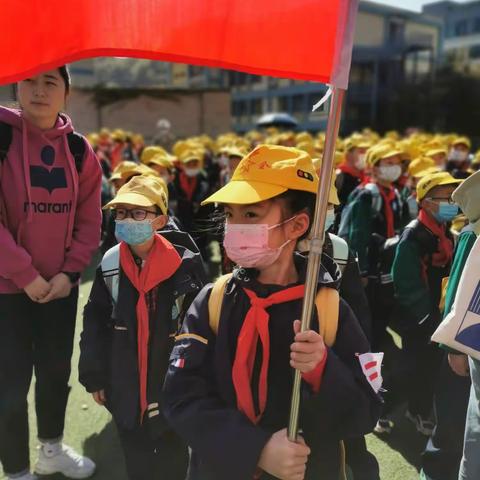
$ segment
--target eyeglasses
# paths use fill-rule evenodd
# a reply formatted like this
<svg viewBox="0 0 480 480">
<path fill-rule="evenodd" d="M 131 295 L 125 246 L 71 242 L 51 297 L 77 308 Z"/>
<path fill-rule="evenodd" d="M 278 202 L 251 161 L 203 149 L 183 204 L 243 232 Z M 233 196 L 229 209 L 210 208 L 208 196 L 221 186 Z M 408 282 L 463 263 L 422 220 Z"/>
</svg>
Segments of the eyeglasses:
<svg viewBox="0 0 480 480">
<path fill-rule="evenodd" d="M 454 200 L 450 197 L 449 198 L 435 197 L 427 197 L 426 199 L 428 200 L 441 202 L 445 202 L 451 205 L 453 205 L 455 204 Z"/>
<path fill-rule="evenodd" d="M 148 214 L 157 215 L 156 211 L 147 210 L 138 208 L 132 209 L 131 210 L 124 208 L 117 208 L 113 210 L 113 215 L 116 220 L 123 220 L 127 218 L 131 218 L 137 221 L 142 221 L 147 218 Z"/>
</svg>

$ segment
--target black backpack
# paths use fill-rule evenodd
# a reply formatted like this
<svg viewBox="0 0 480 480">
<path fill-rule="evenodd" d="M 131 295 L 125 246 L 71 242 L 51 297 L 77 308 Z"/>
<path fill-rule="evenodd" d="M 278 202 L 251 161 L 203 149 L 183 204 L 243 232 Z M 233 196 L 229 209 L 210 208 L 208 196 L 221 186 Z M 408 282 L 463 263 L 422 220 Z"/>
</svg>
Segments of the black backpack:
<svg viewBox="0 0 480 480">
<path fill-rule="evenodd" d="M 76 167 L 78 173 L 81 173 L 86 149 L 86 144 L 84 138 L 79 134 L 75 132 L 71 132 L 67 134 L 67 139 L 70 151 L 74 158 Z M 0 122 L 0 166 L 7 156 L 13 137 L 12 130 L 12 126 L 4 122 Z"/>
</svg>

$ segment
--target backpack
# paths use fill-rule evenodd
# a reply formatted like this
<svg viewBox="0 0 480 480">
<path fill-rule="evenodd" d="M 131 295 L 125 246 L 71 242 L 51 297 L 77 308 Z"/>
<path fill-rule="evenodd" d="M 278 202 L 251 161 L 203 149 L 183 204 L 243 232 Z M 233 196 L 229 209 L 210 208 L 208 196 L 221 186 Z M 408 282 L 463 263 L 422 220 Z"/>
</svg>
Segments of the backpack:
<svg viewBox="0 0 480 480">
<path fill-rule="evenodd" d="M 86 150 L 86 141 L 81 135 L 75 132 L 71 132 L 67 134 L 67 140 L 71 154 L 74 158 L 77 172 L 81 173 Z M 13 138 L 12 126 L 4 122 L 0 122 L 0 166 L 6 158 Z"/>
<path fill-rule="evenodd" d="M 324 287 L 318 291 L 315 301 L 320 326 L 319 331 L 323 338 L 326 345 L 331 347 L 335 342 L 338 326 L 340 299 L 338 291 L 332 288 Z M 221 312 L 224 296 L 228 281 L 232 278 L 232 274 L 227 274 L 220 277 L 214 282 L 208 303 L 209 319 L 209 324 L 212 331 L 217 335 L 221 316 Z"/>
</svg>

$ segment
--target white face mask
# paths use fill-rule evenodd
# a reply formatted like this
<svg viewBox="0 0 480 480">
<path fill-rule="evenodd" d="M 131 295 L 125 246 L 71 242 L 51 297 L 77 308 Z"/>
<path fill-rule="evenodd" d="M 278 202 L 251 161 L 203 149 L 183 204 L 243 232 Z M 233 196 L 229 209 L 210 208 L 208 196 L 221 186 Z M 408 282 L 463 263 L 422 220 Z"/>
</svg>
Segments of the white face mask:
<svg viewBox="0 0 480 480">
<path fill-rule="evenodd" d="M 366 154 L 359 154 L 357 159 L 355 163 L 355 167 L 359 170 L 364 170 L 366 167 Z"/>
<path fill-rule="evenodd" d="M 450 152 L 449 159 L 453 161 L 463 161 L 467 160 L 468 156 L 468 152 L 462 150 L 452 149 Z"/>
<path fill-rule="evenodd" d="M 200 172 L 201 171 L 198 167 L 197 169 L 185 169 L 185 173 L 187 176 L 192 178 L 197 176 Z"/>
<path fill-rule="evenodd" d="M 397 165 L 393 165 L 389 166 L 380 166 L 379 169 L 378 177 L 382 180 L 388 182 L 394 182 L 399 179 L 402 174 L 402 170 L 401 166 Z"/>
</svg>

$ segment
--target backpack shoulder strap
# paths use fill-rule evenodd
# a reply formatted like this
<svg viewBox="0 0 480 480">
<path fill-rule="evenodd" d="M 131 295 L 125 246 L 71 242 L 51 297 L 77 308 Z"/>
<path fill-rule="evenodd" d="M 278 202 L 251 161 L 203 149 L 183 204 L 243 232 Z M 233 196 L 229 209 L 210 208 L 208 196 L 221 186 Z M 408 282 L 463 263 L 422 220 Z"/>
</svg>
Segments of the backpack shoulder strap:
<svg viewBox="0 0 480 480">
<path fill-rule="evenodd" d="M 101 262 L 101 267 L 103 278 L 112 298 L 114 305 L 118 302 L 119 284 L 120 256 L 120 248 L 118 244 L 112 248 L 106 252 Z"/>
<path fill-rule="evenodd" d="M 334 345 L 338 328 L 340 299 L 339 292 L 335 289 L 327 287 L 322 287 L 318 292 L 315 301 L 319 322 L 319 334 L 323 337 L 325 344 L 329 347 Z"/>
<path fill-rule="evenodd" d="M 84 140 L 83 136 L 75 132 L 71 132 L 67 134 L 67 139 L 70 151 L 73 156 L 75 161 L 75 165 L 78 173 L 81 173 L 86 149 L 85 138 Z"/>
<path fill-rule="evenodd" d="M 333 234 L 329 234 L 332 243 L 333 249 L 333 258 L 339 267 L 342 274 L 347 265 L 349 256 L 349 248 L 347 242 L 343 239 Z"/>
<path fill-rule="evenodd" d="M 232 274 L 227 274 L 220 277 L 214 282 L 213 286 L 208 302 L 209 320 L 209 324 L 212 331 L 216 336 L 218 332 L 220 319 L 223 300 L 226 288 L 228 281 L 232 278 Z"/>
<path fill-rule="evenodd" d="M 13 134 L 12 126 L 4 122 L 0 122 L 0 165 L 6 159 L 10 146 L 12 142 Z"/>
</svg>

